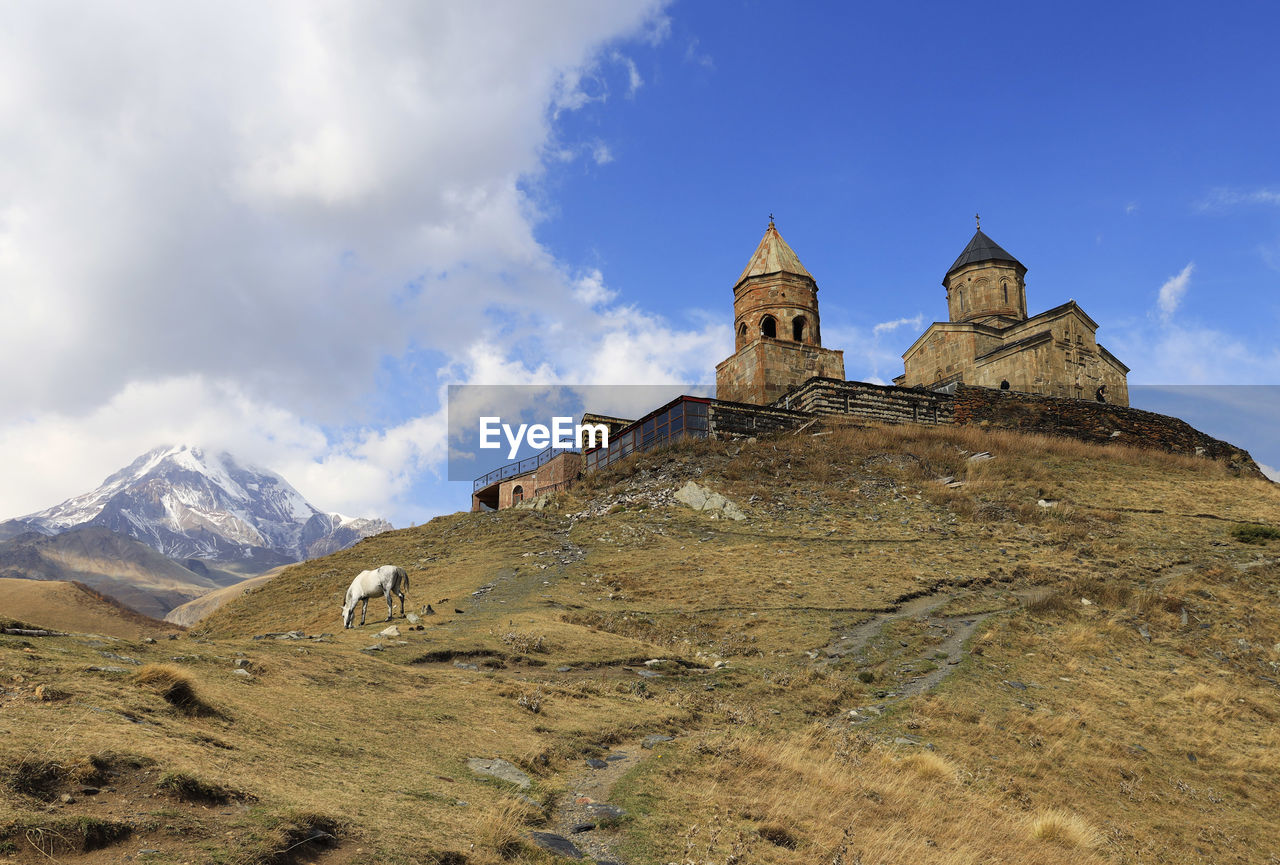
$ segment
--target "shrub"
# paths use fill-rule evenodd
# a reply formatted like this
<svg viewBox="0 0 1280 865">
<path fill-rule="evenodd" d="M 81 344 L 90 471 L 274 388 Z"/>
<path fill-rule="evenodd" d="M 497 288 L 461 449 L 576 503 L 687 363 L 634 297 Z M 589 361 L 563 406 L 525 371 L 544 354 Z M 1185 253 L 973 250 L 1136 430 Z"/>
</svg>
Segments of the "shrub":
<svg viewBox="0 0 1280 865">
<path fill-rule="evenodd" d="M 1280 530 L 1270 526 L 1240 523 L 1231 528 L 1231 534 L 1238 542 L 1261 545 L 1271 540 L 1280 539 Z"/>
</svg>

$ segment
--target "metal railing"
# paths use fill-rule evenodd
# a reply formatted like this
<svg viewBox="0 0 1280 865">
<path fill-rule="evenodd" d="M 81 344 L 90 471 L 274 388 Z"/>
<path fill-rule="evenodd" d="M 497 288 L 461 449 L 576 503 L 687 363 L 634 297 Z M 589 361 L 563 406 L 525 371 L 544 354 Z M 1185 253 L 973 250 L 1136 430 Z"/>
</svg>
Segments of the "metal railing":
<svg viewBox="0 0 1280 865">
<path fill-rule="evenodd" d="M 474 481 L 473 486 L 473 492 L 505 479 L 524 474 L 537 468 L 549 462 L 557 456 L 564 453 L 577 453 L 581 451 L 576 448 L 562 448 L 548 447 L 544 451 L 520 461 L 508 464 L 492 471 Z"/>
</svg>

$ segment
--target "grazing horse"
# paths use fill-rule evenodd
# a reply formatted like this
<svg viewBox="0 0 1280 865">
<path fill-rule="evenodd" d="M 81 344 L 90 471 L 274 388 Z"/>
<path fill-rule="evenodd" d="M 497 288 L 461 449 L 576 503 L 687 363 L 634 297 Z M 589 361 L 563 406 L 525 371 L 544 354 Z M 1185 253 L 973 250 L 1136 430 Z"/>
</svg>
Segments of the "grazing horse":
<svg viewBox="0 0 1280 865">
<path fill-rule="evenodd" d="M 399 596 L 402 618 L 404 614 L 405 593 L 409 586 L 407 574 L 402 568 L 391 565 L 384 565 L 373 570 L 363 571 L 355 577 L 347 591 L 342 610 L 344 628 L 353 628 L 354 610 L 357 602 L 363 601 L 360 625 L 364 626 L 369 598 L 384 594 L 388 607 L 387 622 L 392 619 L 394 608 L 392 598 L 393 593 Z"/>
</svg>

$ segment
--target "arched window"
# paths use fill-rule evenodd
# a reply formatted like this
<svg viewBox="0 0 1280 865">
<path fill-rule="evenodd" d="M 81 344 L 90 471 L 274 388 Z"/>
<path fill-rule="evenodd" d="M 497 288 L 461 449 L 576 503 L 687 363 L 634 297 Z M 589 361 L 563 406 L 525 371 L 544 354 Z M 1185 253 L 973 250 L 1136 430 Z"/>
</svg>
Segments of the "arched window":
<svg viewBox="0 0 1280 865">
<path fill-rule="evenodd" d="M 767 315 L 762 318 L 760 327 L 762 335 L 771 338 L 777 338 L 777 324 L 775 318 L 769 315 Z"/>
<path fill-rule="evenodd" d="M 956 303 L 958 312 L 963 313 L 965 312 L 965 307 L 963 291 L 957 289 L 957 301 Z"/>
<path fill-rule="evenodd" d="M 794 341 L 803 342 L 805 337 L 807 321 L 804 316 L 797 316 L 792 323 L 793 337 Z"/>
<path fill-rule="evenodd" d="M 1004 303 L 1008 303 L 1009 299 L 1008 290 L 1008 286 L 1007 282 L 1002 282 L 1003 299 Z"/>
<path fill-rule="evenodd" d="M 747 327 L 744 321 L 739 327 L 738 334 L 740 338 L 745 339 L 747 334 Z"/>
<path fill-rule="evenodd" d="M 521 502 L 524 496 L 524 491 L 522 485 L 516 485 L 512 491 L 512 500 L 513 504 Z"/>
</svg>

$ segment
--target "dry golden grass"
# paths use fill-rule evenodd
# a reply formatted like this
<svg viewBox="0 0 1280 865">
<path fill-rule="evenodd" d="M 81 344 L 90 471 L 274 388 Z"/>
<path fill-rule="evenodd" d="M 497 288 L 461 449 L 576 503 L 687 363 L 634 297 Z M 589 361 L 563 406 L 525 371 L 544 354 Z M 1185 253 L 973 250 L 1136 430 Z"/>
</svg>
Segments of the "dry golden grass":
<svg viewBox="0 0 1280 865">
<path fill-rule="evenodd" d="M 1102 842 L 1101 834 L 1087 822 L 1074 813 L 1059 809 L 1055 809 L 1037 813 L 1030 821 L 1029 830 L 1032 838 L 1057 844 L 1067 848 L 1082 848 L 1091 849 L 1099 846 Z"/>
<path fill-rule="evenodd" d="M 1280 496 L 1273 485 L 1237 478 L 1212 461 L 971 429 L 836 429 L 824 436 L 681 444 L 593 476 L 549 510 L 451 516 L 371 539 L 334 556 L 298 565 L 220 610 L 177 642 L 116 644 L 105 649 L 166 670 L 134 677 L 105 671 L 104 649 L 83 638 L 0 639 L 1 770 L 54 766 L 47 790 L 61 790 L 71 766 L 91 773 L 93 755 L 135 755 L 134 782 L 154 795 L 163 776 L 248 796 L 215 820 L 172 794 L 143 801 L 141 821 L 182 826 L 182 853 L 193 862 L 258 863 L 322 825 L 340 841 L 327 862 L 547 862 L 529 846 L 529 829 L 554 830 L 555 805 L 573 792 L 585 758 L 616 749 L 644 755 L 609 797 L 629 812 L 616 831 L 620 860 L 631 862 L 892 863 L 1265 861 L 1280 841 L 1268 814 L 1280 812 L 1280 701 L 1276 688 L 1280 541 L 1246 545 L 1230 535 L 1237 523 L 1280 525 Z M 342 594 L 355 572 L 387 562 L 405 566 L 412 581 L 406 609 L 436 611 L 398 639 L 376 639 L 382 621 L 344 632 L 338 620 Z M 718 521 L 660 501 L 689 477 L 726 494 L 749 514 L 746 522 Z M 932 614 L 894 619 L 845 656 L 827 657 L 826 649 L 907 597 L 933 593 L 941 605 Z M 470 756 L 510 759 L 533 777 L 532 806 L 507 785 L 470 774 Z M 35 826 L 49 804 L 0 784 L 0 826 Z M 962 663 L 947 666 L 936 651 L 950 628 L 979 615 Z M 218 714 L 177 713 L 162 695 L 180 681 Z M 951 672 L 935 689 L 899 699 L 914 677 L 943 667 Z M 661 731 L 677 740 L 643 752 L 638 740 Z M 299 629 L 324 640 L 250 639 Z M 884 712 L 854 725 L 848 710 L 879 705 Z M 38 685 L 57 686 L 69 699 L 40 702 Z M 232 675 L 234 657 L 248 659 L 250 678 Z"/>
<path fill-rule="evenodd" d="M 198 696 L 194 685 L 190 677 L 181 671 L 171 666 L 158 664 L 149 664 L 140 668 L 133 676 L 133 682 L 140 687 L 153 691 L 178 711 L 188 715 L 216 715 L 217 711 Z"/>
</svg>

